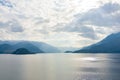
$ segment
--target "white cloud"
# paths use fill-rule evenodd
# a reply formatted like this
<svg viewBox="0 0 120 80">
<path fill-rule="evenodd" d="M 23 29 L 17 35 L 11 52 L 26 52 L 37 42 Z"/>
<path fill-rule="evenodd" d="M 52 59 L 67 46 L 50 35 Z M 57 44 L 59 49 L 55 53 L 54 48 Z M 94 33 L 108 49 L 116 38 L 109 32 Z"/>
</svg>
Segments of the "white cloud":
<svg viewBox="0 0 120 80">
<path fill-rule="evenodd" d="M 111 32 L 116 32 L 120 31 L 119 27 L 120 23 L 120 13 L 119 9 L 120 10 L 118 2 L 120 2 L 119 0 L 110 0 L 114 3 L 108 3 L 111 1 L 107 0 L 91 0 L 93 1 L 87 0 L 0 0 L 0 31 L 1 35 L 0 39 L 20 39 L 35 40 L 47 42 L 54 45 L 59 46 L 67 46 L 80 47 L 94 42 L 97 41 L 102 38 L 107 34 Z M 88 42 L 85 44 L 84 40 Z M 104 4 L 107 3 L 109 4 Z"/>
<path fill-rule="evenodd" d="M 0 0 L 0 5 L 12 8 L 13 6 L 13 5 L 10 1 L 4 0 Z"/>
<path fill-rule="evenodd" d="M 119 20 L 120 22 L 120 15 L 119 17 L 120 13 L 120 4 L 114 3 L 107 3 L 105 4 L 99 8 L 90 10 L 82 15 L 83 16 L 79 15 L 75 17 L 77 17 L 79 22 L 83 24 L 92 24 L 97 26 L 101 26 L 108 27 L 116 26 L 120 25 Z"/>
<path fill-rule="evenodd" d="M 81 36 L 92 39 L 100 39 L 97 36 L 97 34 L 105 33 L 103 31 L 107 32 L 104 30 L 102 30 L 103 29 L 107 27 L 108 31 L 109 30 L 112 28 L 114 31 L 112 32 L 116 32 L 116 27 L 120 32 L 120 27 L 119 29 L 120 23 L 120 4 L 116 3 L 114 3 L 108 2 L 110 3 L 106 3 L 99 7 L 100 8 L 91 9 L 88 11 L 82 14 L 79 14 L 75 15 L 75 19 L 70 23 L 66 26 L 60 27 L 55 30 L 56 31 L 71 32 L 75 32 L 80 33 L 80 37 Z M 100 31 L 95 30 L 98 28 L 100 29 L 99 27 L 101 27 L 101 30 L 102 31 L 98 30 Z M 110 31 L 109 33 L 111 33 Z"/>
<path fill-rule="evenodd" d="M 20 23 L 15 20 L 12 20 L 8 22 L 0 22 L 0 28 L 7 29 L 5 30 L 10 30 L 12 32 L 23 32 L 24 31 L 23 27 L 19 24 Z"/>
</svg>

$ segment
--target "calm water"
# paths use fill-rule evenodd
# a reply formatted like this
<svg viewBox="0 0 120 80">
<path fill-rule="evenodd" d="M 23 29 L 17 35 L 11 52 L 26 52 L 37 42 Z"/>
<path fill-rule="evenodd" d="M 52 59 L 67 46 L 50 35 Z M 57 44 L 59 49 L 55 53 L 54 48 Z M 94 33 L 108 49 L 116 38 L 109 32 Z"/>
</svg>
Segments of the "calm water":
<svg viewBox="0 0 120 80">
<path fill-rule="evenodd" d="M 63 54 L 59 53 L 61 54 L 46 54 L 28 55 L 0 55 L 0 80 L 120 80 L 120 54 Z"/>
</svg>

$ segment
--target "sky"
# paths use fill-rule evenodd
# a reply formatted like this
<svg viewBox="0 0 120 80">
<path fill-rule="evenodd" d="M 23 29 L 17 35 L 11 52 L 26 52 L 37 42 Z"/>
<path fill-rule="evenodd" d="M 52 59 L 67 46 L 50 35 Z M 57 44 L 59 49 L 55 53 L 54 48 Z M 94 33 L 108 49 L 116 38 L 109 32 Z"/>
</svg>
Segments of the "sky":
<svg viewBox="0 0 120 80">
<path fill-rule="evenodd" d="M 120 32 L 120 0 L 0 0 L 0 40 L 24 40 L 39 41 L 43 42 L 48 43 L 57 47 L 73 47 L 80 48 L 97 42 L 101 40 L 111 33 L 115 33 Z"/>
</svg>

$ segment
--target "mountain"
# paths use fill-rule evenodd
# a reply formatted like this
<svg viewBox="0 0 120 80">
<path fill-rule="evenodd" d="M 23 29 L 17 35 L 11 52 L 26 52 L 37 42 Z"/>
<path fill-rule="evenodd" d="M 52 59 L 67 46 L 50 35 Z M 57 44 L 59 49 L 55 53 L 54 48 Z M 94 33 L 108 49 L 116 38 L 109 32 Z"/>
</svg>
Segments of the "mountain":
<svg viewBox="0 0 120 80">
<path fill-rule="evenodd" d="M 31 52 L 25 48 L 20 48 L 18 49 L 11 54 L 36 54 Z"/>
<path fill-rule="evenodd" d="M 120 32 L 118 33 L 114 33 L 106 37 L 106 38 L 99 42 L 95 44 L 88 46 L 76 51 L 73 52 L 76 53 L 120 53 Z"/>
<path fill-rule="evenodd" d="M 11 50 L 12 46 L 8 44 L 1 44 L 0 47 L 0 53 L 7 53 L 11 52 L 12 48 Z"/>
<path fill-rule="evenodd" d="M 20 42 L 14 45 L 13 45 L 12 49 L 15 50 L 19 49 L 20 48 L 25 48 L 31 52 L 34 53 L 44 53 L 44 51 L 43 51 L 31 43 L 26 41 L 22 42 Z"/>
<path fill-rule="evenodd" d="M 50 45 L 42 42 L 32 41 L 28 41 L 14 40 L 7 40 L 5 41 L 0 41 L 0 49 L 1 53 L 8 51 L 7 52 L 7 53 L 11 53 L 17 49 L 21 48 L 25 48 L 29 50 L 30 52 L 37 53 L 44 53 L 42 52 L 47 53 L 57 53 L 61 52 L 61 51 L 57 49 L 57 48 Z M 8 48 L 4 48 L 3 44 L 4 45 L 5 43 Z"/>
<path fill-rule="evenodd" d="M 64 53 L 65 53 L 70 50 L 70 52 L 72 52 L 79 49 L 78 47 L 73 47 L 69 46 L 71 47 L 59 47 L 59 48 L 63 54 Z"/>
<path fill-rule="evenodd" d="M 72 53 L 72 51 L 65 51 L 65 53 Z"/>
<path fill-rule="evenodd" d="M 18 43 L 13 45 L 6 43 L 1 44 L 0 47 L 0 54 L 6 53 L 4 54 L 10 54 L 14 52 L 16 50 L 20 48 L 24 48 L 28 50 L 32 53 L 45 53 L 37 47 L 30 43 L 26 42 L 20 42 Z"/>
<path fill-rule="evenodd" d="M 36 46 L 40 49 L 46 53 L 61 53 L 61 51 L 57 48 L 53 46 L 52 46 L 49 44 L 41 42 L 33 41 L 31 41 L 29 42 Z"/>
</svg>

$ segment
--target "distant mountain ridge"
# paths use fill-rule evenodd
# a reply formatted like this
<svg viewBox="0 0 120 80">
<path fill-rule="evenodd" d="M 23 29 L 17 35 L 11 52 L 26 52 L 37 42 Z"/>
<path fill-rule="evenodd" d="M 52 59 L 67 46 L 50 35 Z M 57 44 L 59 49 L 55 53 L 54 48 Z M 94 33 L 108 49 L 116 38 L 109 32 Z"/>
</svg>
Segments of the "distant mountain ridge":
<svg viewBox="0 0 120 80">
<path fill-rule="evenodd" d="M 13 46 L 13 50 L 16 50 L 20 48 L 24 48 L 28 50 L 33 53 L 44 53 L 44 51 L 43 51 L 33 44 L 29 42 L 24 41 L 26 42 L 21 42 L 17 43 L 14 45 Z"/>
<path fill-rule="evenodd" d="M 42 42 L 32 41 L 28 41 L 14 40 L 7 40 L 5 41 L 0 41 L 0 53 L 12 53 L 16 50 L 20 48 L 24 48 L 33 53 L 58 53 L 61 51 L 57 49 L 57 48 L 50 45 Z"/>
<path fill-rule="evenodd" d="M 76 51 L 73 52 L 76 53 L 120 53 L 120 32 L 118 33 L 114 33 L 108 36 L 101 41 L 95 44 L 88 46 Z"/>
<path fill-rule="evenodd" d="M 0 44 L 0 53 L 7 53 L 12 52 L 12 46 L 8 44 Z"/>
</svg>

